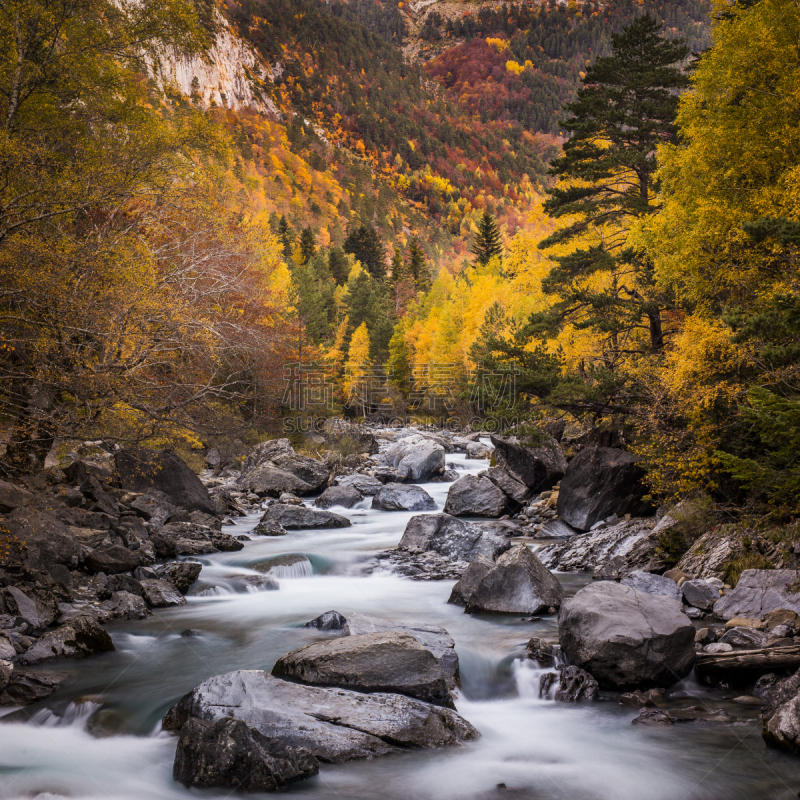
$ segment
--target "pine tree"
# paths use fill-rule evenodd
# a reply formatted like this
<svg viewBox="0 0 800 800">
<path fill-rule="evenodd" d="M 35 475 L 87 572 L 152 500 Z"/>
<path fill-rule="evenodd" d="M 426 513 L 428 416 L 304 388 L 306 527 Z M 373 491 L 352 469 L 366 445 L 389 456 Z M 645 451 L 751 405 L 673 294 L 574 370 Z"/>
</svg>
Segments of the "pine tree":
<svg viewBox="0 0 800 800">
<path fill-rule="evenodd" d="M 573 221 L 540 243 L 540 248 L 580 240 L 577 248 L 567 255 L 555 257 L 556 266 L 542 284 L 544 291 L 561 297 L 554 314 L 561 322 L 579 317 L 581 327 L 593 327 L 604 338 L 608 362 L 612 364 L 623 349 L 631 350 L 631 341 L 621 336 L 645 325 L 649 328 L 649 349 L 655 353 L 663 347 L 661 312 L 667 301 L 659 295 L 648 258 L 626 246 L 629 223 L 658 210 L 653 195 L 657 145 L 676 141 L 677 91 L 688 85 L 688 79 L 676 65 L 689 53 L 681 41 L 668 41 L 659 35 L 660 23 L 645 15 L 612 37 L 612 53 L 588 68 L 576 100 L 565 107 L 573 116 L 561 124 L 571 133 L 561 157 L 552 161 L 550 174 L 561 178 L 561 184 L 549 190 L 544 208 L 553 218 L 569 217 Z M 610 274 L 603 289 L 590 289 L 585 279 L 601 271 Z"/>
<path fill-rule="evenodd" d="M 426 291 L 430 288 L 431 280 L 430 270 L 424 253 L 416 236 L 411 241 L 409 247 L 409 260 L 407 270 L 413 281 L 418 291 Z"/>
<path fill-rule="evenodd" d="M 299 243 L 300 249 L 301 263 L 306 264 L 316 255 L 317 251 L 316 240 L 313 232 L 309 225 L 302 230 Z"/>
<path fill-rule="evenodd" d="M 278 223 L 278 236 L 282 244 L 284 259 L 289 263 L 292 258 L 295 237 L 291 228 L 284 215 L 282 215 Z"/>
<path fill-rule="evenodd" d="M 476 264 L 483 266 L 487 265 L 493 257 L 502 255 L 502 244 L 496 222 L 493 216 L 485 211 L 480 220 L 478 226 L 478 232 L 475 237 L 471 250 L 476 257 Z"/>
<path fill-rule="evenodd" d="M 372 225 L 360 225 L 349 233 L 343 245 L 344 252 L 353 254 L 358 260 L 373 277 L 381 279 L 385 276 L 386 269 L 384 248 L 378 233 Z"/>
<path fill-rule="evenodd" d="M 347 280 L 349 272 L 349 265 L 346 257 L 343 251 L 337 247 L 332 247 L 328 254 L 328 268 L 331 275 L 337 285 L 344 285 Z"/>
</svg>

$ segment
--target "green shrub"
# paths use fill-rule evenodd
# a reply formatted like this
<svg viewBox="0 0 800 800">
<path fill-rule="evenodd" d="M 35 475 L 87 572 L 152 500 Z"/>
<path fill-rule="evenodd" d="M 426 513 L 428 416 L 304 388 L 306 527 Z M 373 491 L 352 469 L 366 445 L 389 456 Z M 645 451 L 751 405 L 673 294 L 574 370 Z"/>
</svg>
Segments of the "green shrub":
<svg viewBox="0 0 800 800">
<path fill-rule="evenodd" d="M 761 554 L 756 552 L 752 552 L 727 562 L 722 566 L 725 571 L 725 582 L 735 587 L 743 571 L 750 569 L 775 569 L 774 564 Z"/>
</svg>

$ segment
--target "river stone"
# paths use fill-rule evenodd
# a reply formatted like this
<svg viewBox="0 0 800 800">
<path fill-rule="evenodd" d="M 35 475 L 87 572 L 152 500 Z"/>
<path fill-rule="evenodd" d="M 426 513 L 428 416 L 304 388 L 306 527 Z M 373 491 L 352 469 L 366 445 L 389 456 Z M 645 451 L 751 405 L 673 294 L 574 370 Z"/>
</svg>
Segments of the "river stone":
<svg viewBox="0 0 800 800">
<path fill-rule="evenodd" d="M 290 784 L 318 774 L 319 766 L 316 758 L 303 749 L 288 747 L 278 739 L 267 737 L 238 719 L 222 718 L 213 723 L 191 718 L 182 727 L 177 745 L 172 778 L 188 787 L 206 788 L 221 787 L 250 792 L 274 792 Z"/>
<path fill-rule="evenodd" d="M 705 611 L 711 610 L 715 603 L 720 597 L 718 589 L 708 583 L 702 579 L 685 580 L 680 587 L 684 599 L 687 604 Z"/>
<path fill-rule="evenodd" d="M 108 614 L 111 618 L 127 620 L 134 619 L 143 619 L 150 615 L 151 613 L 143 597 L 124 590 L 114 592 L 111 597 L 100 604 L 100 609 Z"/>
<path fill-rule="evenodd" d="M 393 631 L 379 632 L 345 636 L 304 646 L 281 657 L 273 667 L 273 675 L 306 684 L 318 686 L 332 686 L 364 692 L 390 692 L 410 696 L 436 705 L 454 708 L 442 671 L 435 656 L 408 633 Z"/>
<path fill-rule="evenodd" d="M 735 588 L 725 596 L 716 601 L 713 608 L 714 614 L 718 617 L 727 620 L 737 617 L 746 618 L 763 618 L 767 613 L 779 609 L 786 609 L 800 613 L 800 571 L 791 569 L 771 570 L 752 569 L 743 571 Z"/>
<path fill-rule="evenodd" d="M 334 506 L 338 506 L 346 508 L 351 508 L 363 499 L 361 494 L 358 490 L 351 486 L 329 486 L 314 502 L 314 506 L 319 508 L 326 509 Z"/>
<path fill-rule="evenodd" d="M 733 647 L 730 643 L 714 642 L 707 645 L 703 648 L 703 652 L 708 654 L 717 655 L 732 652 Z"/>
<path fill-rule="evenodd" d="M 347 623 L 347 619 L 337 611 L 331 610 L 306 623 L 303 627 L 310 628 L 315 628 L 324 631 L 341 631 Z"/>
<path fill-rule="evenodd" d="M 645 473 L 634 454 L 613 448 L 589 447 L 582 450 L 570 461 L 560 487 L 557 504 L 558 515 L 569 524 L 580 530 L 587 531 L 598 522 L 615 514 L 620 518 L 628 512 L 637 517 L 648 513 L 652 507 L 642 499 L 648 490 L 642 481 Z"/>
<path fill-rule="evenodd" d="M 554 699 L 558 701 L 575 702 L 582 700 L 596 700 L 599 693 L 599 686 L 595 678 L 585 671 L 575 666 L 567 666 L 559 669 L 559 685 L 556 690 Z"/>
<path fill-rule="evenodd" d="M 623 585 L 630 586 L 638 591 L 653 595 L 662 595 L 670 598 L 680 604 L 682 596 L 680 587 L 672 580 L 656 574 L 636 570 L 624 578 L 619 582 Z"/>
<path fill-rule="evenodd" d="M 19 507 L 26 505 L 33 499 L 33 495 L 25 488 L 0 480 L 0 513 L 6 514 Z"/>
<path fill-rule="evenodd" d="M 186 601 L 182 594 L 169 582 L 159 579 L 144 579 L 140 582 L 144 591 L 144 597 L 150 607 L 157 608 L 171 606 L 184 605 Z"/>
<path fill-rule="evenodd" d="M 17 705 L 28 705 L 44 699 L 55 693 L 65 680 L 66 676 L 61 674 L 41 671 L 26 671 L 15 669 L 12 674 L 10 682 L 6 686 L 4 691 L 0 692 L 0 706 Z"/>
<path fill-rule="evenodd" d="M 434 499 L 422 488 L 416 485 L 386 484 L 374 496 L 370 507 L 386 511 L 414 511 L 433 510 L 437 507 Z"/>
<path fill-rule="evenodd" d="M 277 522 L 286 530 L 340 528 L 351 527 L 351 521 L 345 517 L 326 510 L 316 509 L 292 505 L 277 505 L 272 506 L 265 514 L 266 519 Z"/>
<path fill-rule="evenodd" d="M 202 566 L 199 562 L 191 561 L 180 561 L 176 562 L 172 562 L 156 568 L 157 576 L 170 582 L 181 592 L 185 594 L 191 586 L 198 578 L 202 570 Z"/>
<path fill-rule="evenodd" d="M 115 650 L 111 637 L 93 617 L 87 615 L 78 617 L 41 637 L 19 658 L 22 663 L 31 664 L 55 658 L 81 658 L 98 653 Z"/>
<path fill-rule="evenodd" d="M 0 634 L 0 659 L 5 660 L 12 660 L 16 658 L 16 650 L 10 638 L 4 634 Z"/>
<path fill-rule="evenodd" d="M 339 487 L 350 487 L 356 489 L 362 496 L 373 496 L 384 484 L 377 479 L 371 476 L 359 474 L 352 474 L 354 475 L 340 476 L 334 480 L 334 484 Z"/>
<path fill-rule="evenodd" d="M 434 552 L 453 561 L 469 562 L 478 556 L 483 555 L 493 559 L 510 548 L 510 543 L 504 538 L 491 531 L 487 531 L 447 514 L 419 515 L 412 517 L 407 524 L 397 549 L 413 553 Z"/>
<path fill-rule="evenodd" d="M 454 516 L 464 516 L 497 518 L 505 514 L 508 509 L 508 496 L 486 476 L 466 475 L 455 481 L 449 489 L 444 511 Z"/>
<path fill-rule="evenodd" d="M 122 489 L 135 492 L 145 492 L 152 490 L 163 492 L 172 503 L 184 509 L 201 511 L 211 515 L 215 515 L 215 506 L 207 490 L 198 477 L 178 455 L 171 451 L 161 451 L 136 447 L 120 450 L 115 455 L 116 470 Z"/>
<path fill-rule="evenodd" d="M 17 587 L 9 586 L 3 592 L 3 598 L 8 611 L 16 616 L 21 617 L 37 629 L 46 628 L 55 620 L 56 615 L 53 609 L 48 607 L 34 596 L 30 596 Z"/>
<path fill-rule="evenodd" d="M 521 444 L 516 437 L 507 437 L 491 436 L 491 441 L 495 448 L 494 454 L 497 465 L 503 469 L 513 478 L 524 485 L 533 492 L 549 489 L 562 479 L 567 469 L 567 463 L 563 453 L 555 439 L 549 439 L 544 446 L 536 447 Z"/>
<path fill-rule="evenodd" d="M 493 564 L 482 556 L 471 562 L 460 581 L 454 586 L 448 602 L 465 606 L 468 612 L 525 613 L 535 614 L 550 607 L 559 607 L 564 597 L 563 589 L 557 579 L 541 563 L 531 550 L 523 543 L 503 554 Z"/>
<path fill-rule="evenodd" d="M 641 592 L 629 586 L 603 581 L 585 587 L 563 604 L 558 619 L 561 646 L 570 662 L 588 671 L 598 682 L 601 688 L 622 690 L 669 686 L 685 677 L 691 669 L 695 658 L 694 641 L 695 630 L 690 621 L 682 612 L 678 603 L 667 598 Z"/>
<path fill-rule="evenodd" d="M 56 565 L 65 566 L 69 569 L 74 569 L 78 566 L 81 548 L 73 533 L 63 522 L 54 515 L 27 506 L 17 508 L 4 518 L 3 524 L 11 536 L 15 536 L 21 542 L 25 542 L 25 546 L 19 554 L 9 553 L 4 560 L 4 568 L 23 565 L 28 568 L 48 572 Z"/>
<path fill-rule="evenodd" d="M 268 517 L 269 512 L 265 512 L 256 526 L 250 533 L 254 535 L 273 536 L 282 536 L 287 534 L 286 530 L 276 519 Z"/>
<path fill-rule="evenodd" d="M 178 730 L 191 717 L 211 721 L 229 717 L 240 719 L 266 736 L 280 739 L 286 746 L 305 748 L 321 761 L 335 763 L 406 751 L 410 748 L 432 748 L 456 745 L 479 738 L 477 730 L 454 711 L 397 694 L 383 693 L 366 694 L 342 689 L 312 687 L 281 680 L 262 671 L 240 670 L 206 680 L 182 698 L 164 717 L 163 726 L 166 730 Z"/>
<path fill-rule="evenodd" d="M 437 626 L 408 624 L 360 613 L 352 613 L 346 618 L 342 630 L 343 636 L 392 631 L 399 631 L 412 636 L 424 647 L 431 651 L 437 660 L 449 689 L 455 688 L 459 681 L 459 662 L 455 647 L 455 642 L 446 629 Z"/>
<path fill-rule="evenodd" d="M 246 457 L 237 483 L 247 490 L 262 496 L 278 497 L 286 491 L 299 496 L 322 490 L 329 478 L 330 473 L 327 467 L 312 458 L 295 453 L 288 439 L 266 441 L 254 446 Z"/>
<path fill-rule="evenodd" d="M 486 472 L 486 477 L 506 495 L 520 505 L 526 503 L 532 495 L 532 491 L 520 481 L 513 477 L 503 468 L 495 466 L 489 468 Z"/>
<path fill-rule="evenodd" d="M 493 449 L 482 442 L 478 441 L 473 441 L 466 444 L 465 452 L 468 459 L 489 459 Z"/>
<path fill-rule="evenodd" d="M 5 658 L 0 658 L 0 695 L 4 692 L 6 688 L 11 681 L 13 673 L 14 667 L 13 663 L 9 660 Z"/>
<path fill-rule="evenodd" d="M 741 627 L 736 627 L 725 631 L 718 641 L 722 643 L 730 645 L 735 648 L 748 649 L 760 649 L 765 647 L 768 638 L 767 634 L 751 628 Z"/>
<path fill-rule="evenodd" d="M 408 483 L 418 483 L 427 481 L 439 474 L 445 469 L 445 450 L 443 446 L 430 438 L 418 434 L 414 434 L 403 438 L 388 448 L 385 455 L 390 466 L 395 468 L 402 480 Z"/>
<path fill-rule="evenodd" d="M 136 553 L 121 545 L 106 545 L 95 549 L 85 557 L 85 565 L 91 573 L 98 573 L 102 572 L 109 575 L 132 571 L 140 565 L 140 560 Z"/>
<path fill-rule="evenodd" d="M 775 681 L 775 676 L 763 676 L 767 687 L 765 691 L 757 692 L 763 699 L 761 711 L 762 721 L 762 737 L 768 746 L 800 755 L 800 669 L 792 675 L 781 680 Z"/>
</svg>

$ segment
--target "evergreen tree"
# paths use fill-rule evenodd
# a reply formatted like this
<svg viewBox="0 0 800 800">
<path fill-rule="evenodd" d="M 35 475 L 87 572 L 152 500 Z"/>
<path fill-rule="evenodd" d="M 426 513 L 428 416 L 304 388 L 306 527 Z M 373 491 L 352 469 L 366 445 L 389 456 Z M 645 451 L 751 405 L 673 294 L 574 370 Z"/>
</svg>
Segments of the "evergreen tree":
<svg viewBox="0 0 800 800">
<path fill-rule="evenodd" d="M 396 247 L 391 262 L 391 279 L 396 284 L 401 281 L 402 281 L 405 276 L 405 265 L 403 259 L 401 250 Z"/>
<path fill-rule="evenodd" d="M 375 279 L 364 270 L 347 283 L 347 292 L 344 299 L 346 311 L 350 321 L 351 331 L 357 328 L 365 322 L 370 332 L 370 357 L 377 362 L 384 362 L 388 354 L 388 347 L 392 334 L 393 327 L 386 288 L 382 282 Z"/>
<path fill-rule="evenodd" d="M 373 277 L 381 279 L 385 276 L 385 253 L 383 244 L 375 228 L 371 225 L 361 225 L 352 230 L 346 238 L 343 246 L 344 252 L 353 254 L 358 260 Z"/>
<path fill-rule="evenodd" d="M 344 253 L 339 247 L 332 247 L 328 254 L 328 268 L 331 276 L 337 285 L 344 285 L 347 280 L 349 272 L 349 266 Z"/>
<path fill-rule="evenodd" d="M 301 263 L 306 264 L 316 255 L 317 251 L 316 240 L 313 232 L 309 225 L 302 230 L 299 243 L 300 249 Z"/>
<path fill-rule="evenodd" d="M 431 276 L 425 255 L 416 236 L 411 241 L 409 247 L 409 260 L 407 270 L 413 280 L 416 287 L 419 291 L 426 291 L 430 288 L 431 280 Z"/>
<path fill-rule="evenodd" d="M 645 325 L 649 328 L 649 349 L 655 353 L 663 347 L 661 312 L 667 302 L 657 289 L 650 260 L 627 246 L 627 231 L 632 220 L 654 213 L 658 207 L 653 196 L 657 145 L 676 141 L 677 91 L 688 85 L 688 79 L 676 65 L 689 53 L 682 41 L 668 41 L 659 35 L 660 23 L 645 15 L 612 37 L 612 55 L 599 59 L 588 68 L 576 100 L 565 107 L 573 116 L 561 124 L 572 133 L 563 150 L 563 155 L 552 162 L 550 174 L 562 179 L 560 184 L 549 190 L 544 209 L 555 218 L 568 217 L 574 220 L 540 243 L 540 249 L 577 240 L 578 246 L 571 253 L 553 258 L 557 265 L 543 282 L 543 290 L 561 297 L 553 312 L 558 321 L 579 319 L 580 327 L 592 327 L 603 336 L 610 365 L 624 349 L 629 352 L 634 345 L 623 335 Z M 585 279 L 601 271 L 609 274 L 601 290 L 588 287 Z"/>
<path fill-rule="evenodd" d="M 487 265 L 492 257 L 502 255 L 502 244 L 496 222 L 493 216 L 485 211 L 480 220 L 478 226 L 478 232 L 475 237 L 471 250 L 476 257 L 476 264 L 483 266 Z"/>
<path fill-rule="evenodd" d="M 292 254 L 295 237 L 293 232 L 284 215 L 282 215 L 278 223 L 278 236 L 282 244 L 283 255 L 288 264 L 292 258 Z"/>
</svg>

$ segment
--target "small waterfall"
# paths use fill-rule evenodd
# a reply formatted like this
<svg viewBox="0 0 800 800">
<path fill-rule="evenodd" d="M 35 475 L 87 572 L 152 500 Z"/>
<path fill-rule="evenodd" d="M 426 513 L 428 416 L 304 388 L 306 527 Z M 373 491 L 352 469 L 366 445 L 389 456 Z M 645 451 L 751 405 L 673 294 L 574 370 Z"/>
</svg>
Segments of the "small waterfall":
<svg viewBox="0 0 800 800">
<path fill-rule="evenodd" d="M 44 727 L 56 728 L 73 727 L 84 729 L 93 714 L 102 707 L 101 703 L 87 700 L 83 701 L 79 700 L 69 704 L 63 714 L 59 714 L 49 709 L 42 709 L 36 712 L 30 719 L 31 723 Z"/>
<path fill-rule="evenodd" d="M 291 578 L 303 578 L 313 576 L 313 566 L 309 560 L 302 560 L 289 565 L 278 565 L 270 569 L 268 574 L 276 579 Z"/>
</svg>

